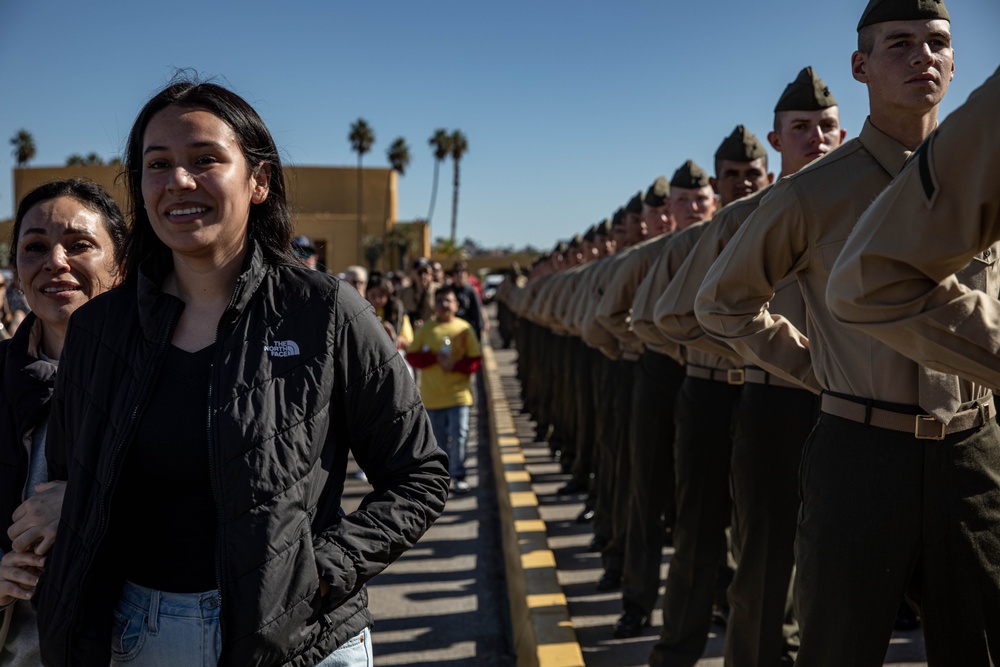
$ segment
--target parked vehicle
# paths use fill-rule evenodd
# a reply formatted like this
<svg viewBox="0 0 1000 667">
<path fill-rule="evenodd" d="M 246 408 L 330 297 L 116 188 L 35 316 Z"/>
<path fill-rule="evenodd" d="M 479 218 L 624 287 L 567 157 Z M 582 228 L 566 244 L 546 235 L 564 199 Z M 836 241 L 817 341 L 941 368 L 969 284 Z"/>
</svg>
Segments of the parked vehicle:
<svg viewBox="0 0 1000 667">
<path fill-rule="evenodd" d="M 497 289 L 501 283 L 505 280 L 506 276 L 502 274 L 488 274 L 485 278 L 483 284 L 483 292 L 482 296 L 484 304 L 490 304 L 495 298 Z"/>
</svg>

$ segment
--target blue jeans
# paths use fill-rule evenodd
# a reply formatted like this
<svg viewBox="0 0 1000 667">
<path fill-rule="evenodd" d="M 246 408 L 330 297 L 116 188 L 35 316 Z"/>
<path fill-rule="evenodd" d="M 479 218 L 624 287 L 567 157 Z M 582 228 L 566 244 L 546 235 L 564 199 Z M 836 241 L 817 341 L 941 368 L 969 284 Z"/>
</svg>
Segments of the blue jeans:
<svg viewBox="0 0 1000 667">
<path fill-rule="evenodd" d="M 449 457 L 449 471 L 452 478 L 456 480 L 464 480 L 466 476 L 465 464 L 469 426 L 470 406 L 456 406 L 442 409 L 427 410 L 432 429 L 439 446 L 446 451 Z"/>
<path fill-rule="evenodd" d="M 220 600 L 216 591 L 188 594 L 170 593 L 147 588 L 126 581 L 118 604 L 114 612 L 114 626 L 112 640 L 112 666 L 137 667 L 213 666 L 218 664 L 221 648 Z M 347 641 L 319 663 L 316 667 L 372 667 L 373 659 L 370 630 L 366 628 Z"/>
<path fill-rule="evenodd" d="M 369 628 L 364 628 L 360 634 L 350 639 L 339 647 L 331 654 L 319 663 L 316 667 L 373 667 L 373 657 L 372 646 Z"/>
<path fill-rule="evenodd" d="M 169 667 L 177 665 L 217 665 L 221 649 L 220 601 L 217 591 L 187 594 L 162 592 L 126 582 L 114 614 L 112 641 L 112 665 L 127 665 L 131 667 Z"/>
</svg>

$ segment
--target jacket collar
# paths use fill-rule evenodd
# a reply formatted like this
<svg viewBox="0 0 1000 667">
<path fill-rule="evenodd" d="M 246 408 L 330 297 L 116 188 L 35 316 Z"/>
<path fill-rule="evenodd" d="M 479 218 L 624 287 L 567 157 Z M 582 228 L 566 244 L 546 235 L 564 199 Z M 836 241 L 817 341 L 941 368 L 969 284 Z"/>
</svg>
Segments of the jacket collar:
<svg viewBox="0 0 1000 667">
<path fill-rule="evenodd" d="M 865 122 L 859 137 L 862 144 L 890 176 L 894 178 L 898 174 L 909 157 L 911 152 L 897 141 L 876 128 L 868 117 Z"/>
<path fill-rule="evenodd" d="M 176 317 L 185 305 L 180 299 L 162 291 L 161 286 L 173 267 L 173 261 L 169 256 L 162 260 L 150 259 L 141 264 L 138 271 L 137 294 L 140 326 L 147 337 L 154 340 L 166 322 L 166 318 Z M 223 322 L 232 320 L 244 311 L 266 274 L 266 266 L 263 254 L 257 243 L 251 240 L 228 307 L 222 318 Z"/>
<path fill-rule="evenodd" d="M 17 432 L 21 435 L 45 419 L 49 412 L 49 404 L 56 377 L 57 362 L 41 359 L 30 349 L 32 340 L 40 340 L 41 322 L 34 313 L 29 313 L 6 345 L 0 348 L 4 351 L 2 388 L 13 411 Z"/>
</svg>

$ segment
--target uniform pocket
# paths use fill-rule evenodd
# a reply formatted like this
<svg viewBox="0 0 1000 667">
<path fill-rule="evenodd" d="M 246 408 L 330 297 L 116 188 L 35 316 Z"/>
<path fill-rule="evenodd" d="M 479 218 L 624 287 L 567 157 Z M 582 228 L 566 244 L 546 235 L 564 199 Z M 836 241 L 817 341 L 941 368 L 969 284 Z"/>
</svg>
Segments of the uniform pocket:
<svg viewBox="0 0 1000 667">
<path fill-rule="evenodd" d="M 113 660 L 117 662 L 125 662 L 135 659 L 141 651 L 145 641 L 148 630 L 145 612 L 124 601 L 120 601 L 113 613 L 112 651 Z"/>
</svg>

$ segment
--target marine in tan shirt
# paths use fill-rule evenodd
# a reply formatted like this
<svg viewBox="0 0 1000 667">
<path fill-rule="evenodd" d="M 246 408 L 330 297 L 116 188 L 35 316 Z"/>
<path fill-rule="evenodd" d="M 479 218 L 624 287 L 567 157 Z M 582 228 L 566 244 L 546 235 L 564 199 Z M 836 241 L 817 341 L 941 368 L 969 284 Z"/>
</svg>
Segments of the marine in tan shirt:
<svg viewBox="0 0 1000 667">
<path fill-rule="evenodd" d="M 727 547 L 725 529 L 729 522 L 729 453 L 731 446 L 729 426 L 731 410 L 740 388 L 725 381 L 726 372 L 722 370 L 718 383 L 713 377 L 720 363 L 713 359 L 698 359 L 685 350 L 685 374 L 675 392 L 673 453 L 676 461 L 676 519 L 673 533 L 675 552 L 668 570 L 663 601 L 663 626 L 660 637 L 649 657 L 652 666 L 694 664 L 702 654 L 710 630 L 713 603 L 724 606 L 727 578 L 718 575 L 725 562 Z M 709 180 L 703 170 L 686 163 L 680 172 L 688 171 L 690 191 L 706 187 L 717 190 L 724 205 L 768 183 L 767 154 L 761 142 L 741 124 L 726 138 L 715 153 L 716 178 Z M 684 240 L 693 238 L 704 225 L 683 230 L 664 246 L 656 266 L 672 269 L 680 264 L 689 247 Z M 699 207 L 678 198 L 679 215 L 686 215 L 683 222 L 690 223 L 697 219 L 690 214 Z M 671 185 L 673 209 L 673 193 L 686 184 L 673 179 Z M 714 206 L 704 209 L 706 218 L 714 211 Z M 633 319 L 637 307 L 633 299 Z M 704 361 L 711 365 L 692 365 Z M 669 280 L 670 270 L 663 275 Z"/>
<path fill-rule="evenodd" d="M 898 604 L 912 576 L 918 578 L 927 647 L 941 664 L 990 664 L 990 645 L 997 645 L 996 621 L 987 618 L 1000 603 L 996 562 L 1000 501 L 998 448 L 1000 441 L 987 388 L 928 371 L 882 343 L 835 320 L 826 305 L 828 275 L 856 221 L 895 176 L 909 155 L 937 125 L 937 110 L 954 72 L 949 18 L 943 3 L 924 0 L 871 0 L 858 26 L 858 49 L 852 56 L 852 75 L 868 87 L 871 114 L 858 138 L 774 186 L 713 265 L 697 297 L 696 312 L 702 326 L 766 369 L 823 393 L 821 415 L 805 447 L 800 478 L 802 500 L 796 543 L 798 574 L 795 593 L 801 626 L 801 647 L 795 665 L 881 664 Z M 807 307 L 806 332 L 769 312 L 768 304 L 778 283 L 793 274 L 798 281 Z M 965 280 L 995 279 L 991 271 Z"/>
<path fill-rule="evenodd" d="M 632 376 L 630 411 L 617 417 L 628 420 L 628 439 L 617 448 L 616 477 L 613 492 L 617 530 L 606 551 L 614 557 L 607 564 L 621 567 L 623 614 L 616 623 L 613 633 L 616 638 L 636 637 L 648 623 L 658 595 L 665 526 L 672 529 L 674 513 L 672 452 L 668 450 L 673 436 L 672 404 L 683 373 L 679 348 L 668 345 L 665 354 L 649 349 L 630 332 L 629 315 L 634 290 L 658 253 L 661 239 L 674 225 L 669 213 L 669 181 L 662 177 L 656 179 L 641 199 L 642 218 L 646 222 L 649 238 L 625 252 L 597 301 L 594 316 L 597 325 L 616 338 L 621 349 L 636 356 Z"/>
<path fill-rule="evenodd" d="M 731 481 L 733 512 L 732 550 L 737 560 L 736 572 L 728 590 L 731 608 L 725 640 L 725 663 L 734 667 L 777 664 L 783 659 L 793 659 L 797 637 L 787 643 L 783 638 L 789 585 L 793 567 L 793 546 L 798 508 L 798 471 L 803 446 L 815 420 L 817 401 L 812 393 L 797 388 L 758 369 L 747 367 L 739 402 L 734 412 Z M 655 323 L 665 335 L 692 349 L 727 357 L 735 353 L 726 343 L 704 333 L 694 314 L 695 298 L 706 273 L 748 216 L 753 212 L 770 189 L 766 187 L 727 206 L 715 215 L 655 306 Z M 788 176 L 839 146 L 846 133 L 840 128 L 838 104 L 823 81 L 808 66 L 787 86 L 775 107 L 774 130 L 767 136 L 772 146 L 782 154 L 781 177 Z M 805 307 L 796 281 L 792 277 L 778 284 L 768 307 L 797 326 L 805 327 Z"/>
<path fill-rule="evenodd" d="M 848 240 L 830 276 L 826 297 L 832 313 L 842 322 L 875 337 L 919 363 L 960 376 L 995 390 L 1000 389 L 1000 309 L 996 289 L 986 292 L 963 285 L 957 275 L 972 261 L 988 266 L 997 262 L 1000 226 L 1000 68 L 921 146 L 898 178 L 863 215 Z"/>
</svg>

